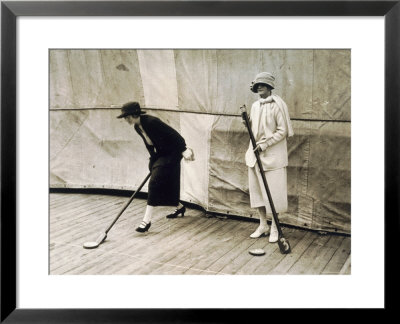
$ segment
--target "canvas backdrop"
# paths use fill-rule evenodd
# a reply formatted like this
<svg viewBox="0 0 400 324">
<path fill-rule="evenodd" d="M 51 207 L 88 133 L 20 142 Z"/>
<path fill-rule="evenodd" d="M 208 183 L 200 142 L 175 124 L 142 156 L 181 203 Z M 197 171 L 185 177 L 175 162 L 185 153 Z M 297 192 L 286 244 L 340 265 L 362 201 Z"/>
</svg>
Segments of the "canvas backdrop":
<svg viewBox="0 0 400 324">
<path fill-rule="evenodd" d="M 258 218 L 257 212 L 249 207 L 248 178 L 244 158 L 249 142 L 248 132 L 241 122 L 239 107 L 244 104 L 249 107 L 258 98 L 250 89 L 250 83 L 258 72 L 269 71 L 276 75 L 276 93 L 287 102 L 295 135 L 288 139 L 288 187 L 289 211 L 279 216 L 282 223 L 318 230 L 345 233 L 350 233 L 351 225 L 351 63 L 351 50 L 322 50 L 251 50 L 139 50 L 117 49 L 97 50 L 57 49 L 49 52 L 50 64 L 50 188 L 99 188 L 135 190 L 148 172 L 148 154 L 140 138 L 131 126 L 116 117 L 120 111 L 119 107 L 127 101 L 138 101 L 147 113 L 158 117 L 179 131 L 195 153 L 195 162 L 182 162 L 181 199 L 198 205 L 210 212 Z"/>
</svg>

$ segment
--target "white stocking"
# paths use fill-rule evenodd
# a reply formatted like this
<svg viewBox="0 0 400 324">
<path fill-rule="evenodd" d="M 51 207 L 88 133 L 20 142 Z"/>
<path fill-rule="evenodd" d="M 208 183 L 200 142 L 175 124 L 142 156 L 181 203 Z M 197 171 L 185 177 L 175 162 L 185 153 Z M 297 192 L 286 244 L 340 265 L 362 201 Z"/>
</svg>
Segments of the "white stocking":
<svg viewBox="0 0 400 324">
<path fill-rule="evenodd" d="M 266 228 L 268 227 L 267 224 L 266 210 L 265 207 L 258 207 L 258 211 L 260 218 L 260 227 L 262 228 Z"/>
<path fill-rule="evenodd" d="M 148 205 L 147 204 L 145 214 L 143 218 L 143 221 L 147 223 L 151 222 L 154 212 L 156 207 Z"/>
<path fill-rule="evenodd" d="M 275 221 L 273 215 L 270 216 L 272 217 L 271 224 L 271 229 L 276 231 L 277 229 Z M 278 213 L 277 216 L 278 218 Z"/>
</svg>

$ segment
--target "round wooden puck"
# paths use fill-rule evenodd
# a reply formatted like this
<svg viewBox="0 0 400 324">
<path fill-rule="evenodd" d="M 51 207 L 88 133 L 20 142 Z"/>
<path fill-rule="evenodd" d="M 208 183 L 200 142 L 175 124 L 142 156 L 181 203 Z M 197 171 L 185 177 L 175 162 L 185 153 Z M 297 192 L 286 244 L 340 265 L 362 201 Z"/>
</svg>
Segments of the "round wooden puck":
<svg viewBox="0 0 400 324">
<path fill-rule="evenodd" d="M 265 251 L 262 249 L 252 249 L 254 250 L 250 250 L 249 253 L 252 255 L 256 256 L 260 256 L 265 254 Z"/>
</svg>

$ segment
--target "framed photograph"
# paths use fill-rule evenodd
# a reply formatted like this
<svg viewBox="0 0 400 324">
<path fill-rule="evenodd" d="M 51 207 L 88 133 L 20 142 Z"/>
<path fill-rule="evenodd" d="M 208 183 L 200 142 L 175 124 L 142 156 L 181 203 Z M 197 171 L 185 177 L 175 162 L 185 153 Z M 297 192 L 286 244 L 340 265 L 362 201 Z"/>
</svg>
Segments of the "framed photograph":
<svg viewBox="0 0 400 324">
<path fill-rule="evenodd" d="M 390 297 L 397 280 L 390 260 L 396 255 L 394 239 L 398 234 L 399 105 L 400 1 L 266 1 L 2 1 L 1 10 L 1 187 L 1 323 L 36 322 L 103 323 L 154 322 L 235 322 L 235 316 L 267 316 L 268 309 L 393 309 L 394 300 Z M 274 122 L 287 128 L 289 160 L 265 172 L 269 182 L 278 183 L 277 176 L 287 180 L 288 207 L 273 195 L 280 222 L 273 204 L 266 217 L 256 213 L 255 183 L 267 185 L 265 177 L 251 172 L 252 165 L 269 168 L 266 149 L 276 144 L 276 133 L 266 139 L 256 132 L 257 144 L 247 114 L 255 121 L 254 111 L 274 111 Z M 157 189 L 164 165 L 168 165 L 167 175 L 178 174 L 176 184 L 168 190 Z M 168 137 L 175 139 L 171 155 L 180 147 L 177 170 L 166 150 Z M 264 239 L 263 223 L 268 217 L 269 241 Z M 148 125 L 156 125 L 164 137 L 157 137 Z M 153 206 L 170 206 L 157 215 Z M 267 133 L 268 123 L 259 128 Z M 128 209 L 133 199 L 137 207 Z M 273 225 L 278 239 L 273 241 Z"/>
</svg>

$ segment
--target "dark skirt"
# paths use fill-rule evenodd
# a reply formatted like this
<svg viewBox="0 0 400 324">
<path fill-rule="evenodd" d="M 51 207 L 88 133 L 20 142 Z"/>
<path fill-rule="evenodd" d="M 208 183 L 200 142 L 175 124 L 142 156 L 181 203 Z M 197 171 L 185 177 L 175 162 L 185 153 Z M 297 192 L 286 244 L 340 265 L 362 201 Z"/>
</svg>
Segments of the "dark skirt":
<svg viewBox="0 0 400 324">
<path fill-rule="evenodd" d="M 176 155 L 172 156 L 163 156 L 155 160 L 151 168 L 151 175 L 148 187 L 148 197 L 147 204 L 151 206 L 178 206 L 180 195 L 180 174 L 181 169 L 180 165 L 182 157 L 181 155 Z"/>
</svg>

